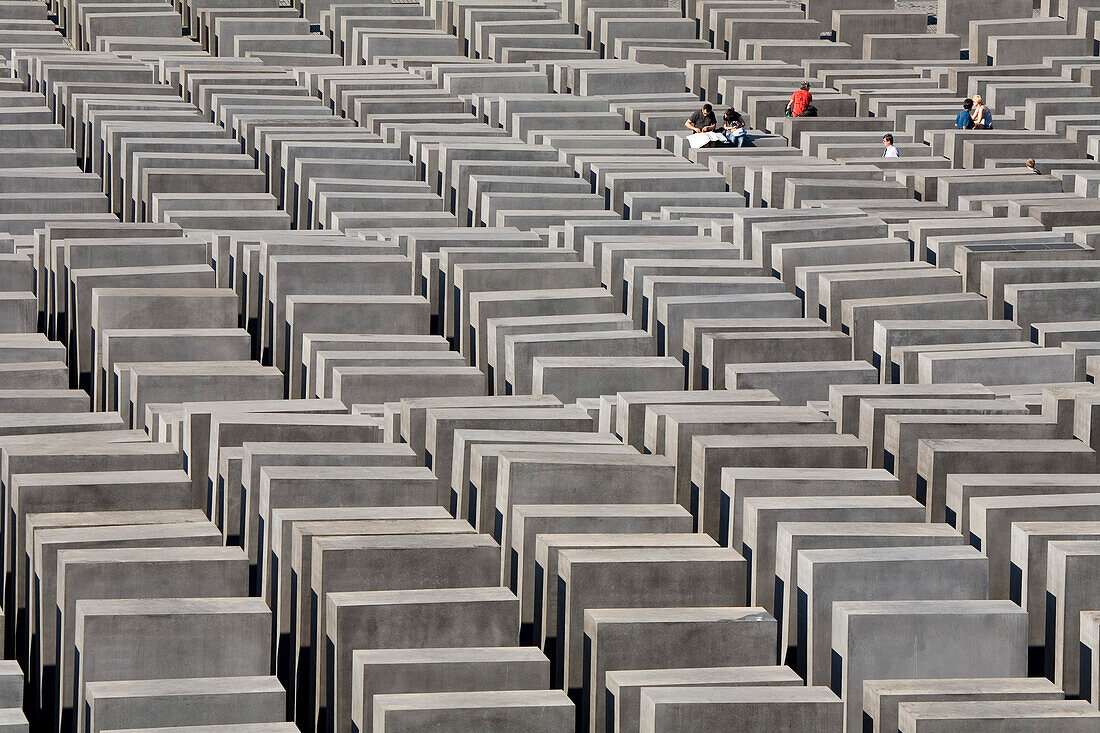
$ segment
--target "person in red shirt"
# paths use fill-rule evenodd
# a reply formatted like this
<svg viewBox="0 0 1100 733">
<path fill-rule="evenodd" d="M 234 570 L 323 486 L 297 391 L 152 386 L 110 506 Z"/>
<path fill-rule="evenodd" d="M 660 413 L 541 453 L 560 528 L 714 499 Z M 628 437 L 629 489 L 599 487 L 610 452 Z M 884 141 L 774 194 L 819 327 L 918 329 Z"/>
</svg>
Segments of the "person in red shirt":
<svg viewBox="0 0 1100 733">
<path fill-rule="evenodd" d="M 812 95 L 809 91 L 810 86 L 808 82 L 803 82 L 798 91 L 794 92 L 786 108 L 792 117 L 800 116 L 812 101 Z"/>
</svg>

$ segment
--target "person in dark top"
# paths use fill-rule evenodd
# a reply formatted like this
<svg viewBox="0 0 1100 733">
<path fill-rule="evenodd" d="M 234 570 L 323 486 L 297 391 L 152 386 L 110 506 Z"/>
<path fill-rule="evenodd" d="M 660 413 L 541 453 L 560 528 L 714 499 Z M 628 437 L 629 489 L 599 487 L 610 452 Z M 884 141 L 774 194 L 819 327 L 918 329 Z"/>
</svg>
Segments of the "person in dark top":
<svg viewBox="0 0 1100 733">
<path fill-rule="evenodd" d="M 738 147 L 743 147 L 746 137 L 746 128 L 742 116 L 735 109 L 729 108 L 724 114 L 723 124 L 721 132 L 725 135 L 729 143 Z"/>
<path fill-rule="evenodd" d="M 694 112 L 689 119 L 685 122 L 685 126 L 693 131 L 693 133 L 708 132 L 716 130 L 717 126 L 717 121 L 714 115 L 712 106 L 708 103 L 705 103 L 701 110 Z"/>
<path fill-rule="evenodd" d="M 786 109 L 790 112 L 790 116 L 796 117 L 802 115 L 813 100 L 812 94 L 809 92 L 810 86 L 808 82 L 803 82 L 800 86 L 799 90 L 793 93 L 791 99 L 788 103 Z"/>
<path fill-rule="evenodd" d="M 973 129 L 974 125 L 971 111 L 973 107 L 973 102 L 969 97 L 963 101 L 963 108 L 958 114 L 955 121 L 956 129 Z"/>
</svg>

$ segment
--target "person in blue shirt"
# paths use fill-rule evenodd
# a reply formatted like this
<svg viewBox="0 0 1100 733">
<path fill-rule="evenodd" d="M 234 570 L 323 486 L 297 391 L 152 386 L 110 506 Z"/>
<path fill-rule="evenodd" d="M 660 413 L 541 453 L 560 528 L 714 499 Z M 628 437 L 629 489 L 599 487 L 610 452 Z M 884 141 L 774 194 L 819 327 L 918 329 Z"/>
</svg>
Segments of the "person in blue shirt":
<svg viewBox="0 0 1100 733">
<path fill-rule="evenodd" d="M 973 102 L 969 97 L 963 101 L 963 109 L 958 114 L 956 118 L 956 129 L 974 129 L 972 114 Z"/>
</svg>

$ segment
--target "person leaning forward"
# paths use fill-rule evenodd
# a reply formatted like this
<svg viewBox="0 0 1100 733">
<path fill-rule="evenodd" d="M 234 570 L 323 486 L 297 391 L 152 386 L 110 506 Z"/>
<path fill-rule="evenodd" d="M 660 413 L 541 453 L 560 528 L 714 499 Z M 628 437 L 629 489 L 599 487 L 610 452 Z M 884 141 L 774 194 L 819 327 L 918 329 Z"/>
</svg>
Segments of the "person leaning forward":
<svg viewBox="0 0 1100 733">
<path fill-rule="evenodd" d="M 708 103 L 705 103 L 701 110 L 695 111 L 685 123 L 685 127 L 689 128 L 695 133 L 714 131 L 717 127 L 717 121 L 714 115 L 712 106 Z"/>
<path fill-rule="evenodd" d="M 729 143 L 738 147 L 742 147 L 746 141 L 746 130 L 743 117 L 734 109 L 730 107 L 724 114 L 723 124 L 721 130 Z"/>
<path fill-rule="evenodd" d="M 808 82 L 803 82 L 798 90 L 793 93 L 791 98 L 786 107 L 786 111 L 790 112 L 789 116 L 797 117 L 803 114 L 813 100 L 812 94 L 809 92 L 810 86 Z"/>
</svg>

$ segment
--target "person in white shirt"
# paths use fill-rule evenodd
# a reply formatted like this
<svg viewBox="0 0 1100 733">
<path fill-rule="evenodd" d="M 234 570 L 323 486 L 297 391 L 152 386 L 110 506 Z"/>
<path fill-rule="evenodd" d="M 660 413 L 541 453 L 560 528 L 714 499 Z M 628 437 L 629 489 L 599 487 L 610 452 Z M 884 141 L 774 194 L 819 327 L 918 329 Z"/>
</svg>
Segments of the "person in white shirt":
<svg viewBox="0 0 1100 733">
<path fill-rule="evenodd" d="M 884 152 L 882 157 L 887 158 L 900 158 L 900 153 L 898 149 L 894 144 L 893 138 L 891 134 L 887 134 L 883 136 Z"/>
</svg>

